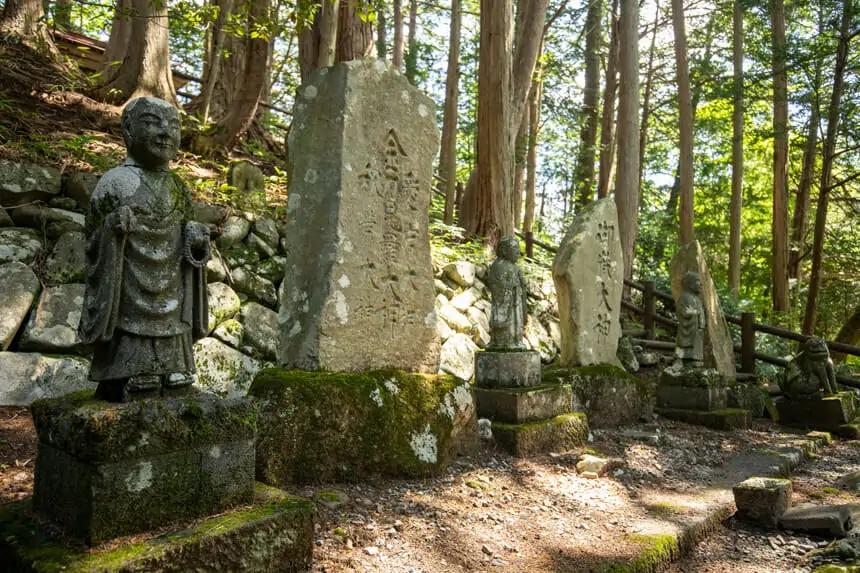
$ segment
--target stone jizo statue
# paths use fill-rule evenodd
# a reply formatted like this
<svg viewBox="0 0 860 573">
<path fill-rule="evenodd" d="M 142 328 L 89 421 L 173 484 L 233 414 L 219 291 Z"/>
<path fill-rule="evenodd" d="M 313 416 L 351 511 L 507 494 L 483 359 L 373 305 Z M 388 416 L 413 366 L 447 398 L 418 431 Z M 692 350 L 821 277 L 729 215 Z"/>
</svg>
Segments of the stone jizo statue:
<svg viewBox="0 0 860 573">
<path fill-rule="evenodd" d="M 208 310 L 205 266 L 210 257 L 209 231 L 205 225 L 191 220 L 193 211 L 187 186 L 168 167 L 178 150 L 180 138 L 179 112 L 167 102 L 154 98 L 137 98 L 128 103 L 121 118 L 128 158 L 101 178 L 92 196 L 86 218 L 87 247 L 86 288 L 79 332 L 82 342 L 93 345 L 94 353 L 89 377 L 98 383 L 96 398 L 119 402 L 177 392 L 192 384 L 195 368 L 192 347 L 193 341 L 206 335 L 208 328 Z"/>
<path fill-rule="evenodd" d="M 826 395 L 834 395 L 837 390 L 834 365 L 825 340 L 814 338 L 806 341 L 798 354 L 792 358 L 779 380 L 779 385 L 785 396 L 792 398 L 815 396 L 821 391 Z"/>
<path fill-rule="evenodd" d="M 524 275 L 516 264 L 520 254 L 519 240 L 513 236 L 503 236 L 499 242 L 497 258 L 489 269 L 488 286 L 491 293 L 492 303 L 490 322 L 491 338 L 489 348 L 497 350 L 515 350 L 526 349 L 523 337 L 527 311 L 527 291 Z"/>
<path fill-rule="evenodd" d="M 702 284 L 701 278 L 698 273 L 688 272 L 683 277 L 683 290 L 676 304 L 676 313 L 678 320 L 678 324 L 675 353 L 677 358 L 685 365 L 696 367 L 702 367 L 704 363 L 704 336 L 706 324 L 706 315 L 701 298 Z"/>
</svg>

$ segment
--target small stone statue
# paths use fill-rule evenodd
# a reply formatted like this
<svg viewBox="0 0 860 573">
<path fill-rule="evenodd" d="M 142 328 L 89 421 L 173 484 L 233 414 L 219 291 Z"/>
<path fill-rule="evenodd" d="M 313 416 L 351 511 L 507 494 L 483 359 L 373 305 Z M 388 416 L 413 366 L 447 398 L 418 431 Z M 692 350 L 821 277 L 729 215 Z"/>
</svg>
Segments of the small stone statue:
<svg viewBox="0 0 860 573">
<path fill-rule="evenodd" d="M 520 255 L 520 246 L 517 237 L 508 235 L 501 238 L 498 248 L 498 256 L 489 269 L 488 286 L 491 292 L 492 304 L 490 321 L 491 339 L 489 348 L 499 350 L 515 350 L 526 349 L 523 337 L 527 311 L 527 292 L 525 279 L 521 270 L 517 267 L 516 262 Z"/>
<path fill-rule="evenodd" d="M 89 377 L 98 383 L 96 398 L 117 402 L 177 393 L 192 384 L 195 367 L 192 348 L 193 341 L 206 335 L 208 328 L 208 304 L 205 266 L 210 257 L 209 231 L 205 225 L 192 221 L 193 211 L 188 189 L 178 176 L 168 169 L 178 150 L 180 135 L 179 112 L 167 102 L 154 98 L 137 98 L 126 104 L 121 120 L 128 157 L 122 165 L 111 170 L 102 177 L 93 193 L 86 218 L 87 247 L 86 286 L 79 332 L 82 342 L 93 345 L 94 351 Z"/>
<path fill-rule="evenodd" d="M 802 349 L 789 363 L 779 380 L 779 385 L 785 396 L 793 398 L 818 395 L 822 389 L 825 395 L 834 395 L 837 389 L 834 364 L 830 356 L 826 341 L 812 337 L 804 343 Z"/>
<path fill-rule="evenodd" d="M 678 324 L 675 353 L 677 359 L 686 365 L 698 368 L 704 366 L 704 333 L 706 325 L 706 316 L 701 298 L 702 282 L 698 273 L 686 272 L 683 278 L 683 290 L 676 304 L 676 313 L 678 320 Z"/>
</svg>

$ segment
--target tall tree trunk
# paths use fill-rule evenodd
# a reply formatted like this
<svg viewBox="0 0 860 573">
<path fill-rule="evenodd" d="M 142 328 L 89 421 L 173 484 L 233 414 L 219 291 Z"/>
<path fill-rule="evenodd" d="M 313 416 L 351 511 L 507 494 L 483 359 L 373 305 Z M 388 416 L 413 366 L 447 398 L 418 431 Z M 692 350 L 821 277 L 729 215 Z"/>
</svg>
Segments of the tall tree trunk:
<svg viewBox="0 0 860 573">
<path fill-rule="evenodd" d="M 601 198 L 608 197 L 612 176 L 615 147 L 614 142 L 615 106 L 617 83 L 617 65 L 619 54 L 619 43 L 618 0 L 613 0 L 611 16 L 611 36 L 607 63 L 602 114 L 597 197 Z"/>
<path fill-rule="evenodd" d="M 616 180 L 615 195 L 619 221 L 619 231 L 624 264 L 624 277 L 632 279 L 638 214 L 639 194 L 638 180 L 639 168 L 639 59 L 638 0 L 623 0 L 621 4 L 619 27 L 619 34 L 621 41 L 619 51 L 619 64 L 620 78 L 618 124 L 618 168 Z"/>
<path fill-rule="evenodd" d="M 72 30 L 71 19 L 71 14 L 72 4 L 71 0 L 55 0 L 54 7 L 54 21 L 55 25 L 65 30 Z"/>
<path fill-rule="evenodd" d="M 352 2 L 340 2 L 338 14 L 336 49 L 334 63 L 359 59 L 371 54 L 373 49 L 373 37 L 371 23 L 363 21 L 359 7 Z M 327 18 L 320 9 L 315 15 L 313 24 L 303 29 L 299 36 L 299 60 L 302 83 L 306 82 L 311 73 L 318 67 L 324 23 Z"/>
<path fill-rule="evenodd" d="M 583 94 L 583 123 L 580 135 L 580 144 L 577 160 L 577 171 L 575 178 L 577 203 L 580 208 L 592 200 L 594 192 L 595 164 L 599 118 L 600 57 L 601 29 L 603 6 L 602 0 L 590 0 L 586 16 L 585 83 Z"/>
<path fill-rule="evenodd" d="M 340 0 L 322 0 L 321 13 L 321 22 L 319 50 L 317 64 L 317 68 L 329 67 L 334 65 L 337 46 L 337 36 L 340 4 Z"/>
<path fill-rule="evenodd" d="M 860 307 L 857 307 L 852 314 L 840 329 L 835 338 L 835 341 L 854 346 L 860 345 Z M 844 362 L 846 358 L 846 354 L 835 352 L 830 354 L 835 362 Z"/>
<path fill-rule="evenodd" d="M 150 0 L 131 0 L 131 32 L 125 56 L 114 77 L 97 90 L 97 94 L 105 100 L 119 104 L 138 97 L 157 97 L 178 106 L 173 85 L 169 53 L 168 32 L 168 15 L 166 3 L 154 3 Z"/>
<path fill-rule="evenodd" d="M 525 182 L 526 162 L 526 158 L 528 150 L 529 124 L 528 107 L 521 121 L 514 143 L 514 178 L 511 207 L 513 215 L 513 227 L 516 229 L 520 227 L 522 212 L 522 204 Z"/>
<path fill-rule="evenodd" d="M 693 182 L 693 111 L 687 52 L 687 44 L 682 0 L 671 0 L 676 67 L 676 74 L 678 89 L 678 101 L 680 136 L 680 160 L 679 164 L 680 184 L 679 194 L 680 202 L 680 242 L 682 246 L 694 241 Z"/>
<path fill-rule="evenodd" d="M 739 296 L 740 288 L 741 248 L 741 221 L 743 198 L 743 140 L 744 118 L 743 69 L 744 46 L 743 37 L 743 11 L 740 0 L 733 0 L 733 39 L 732 43 L 733 69 L 733 128 L 732 151 L 732 189 L 730 207 L 729 254 L 728 281 L 730 290 L 735 296 Z"/>
<path fill-rule="evenodd" d="M 58 52 L 44 20 L 45 14 L 45 8 L 42 0 L 6 0 L 2 20 L 0 20 L 0 36 L 9 36 L 21 38 L 23 42 L 41 53 L 56 57 Z"/>
<path fill-rule="evenodd" d="M 456 145 L 459 89 L 459 67 L 460 33 L 462 17 L 461 0 L 451 0 L 451 17 L 447 75 L 446 80 L 446 95 L 444 107 L 444 116 L 441 141 L 440 162 L 440 172 L 445 180 L 446 190 L 444 221 L 447 225 L 453 224 L 454 207 L 456 199 Z"/>
<path fill-rule="evenodd" d="M 377 0 L 376 7 L 377 44 L 377 55 L 378 59 L 383 60 L 387 57 L 387 28 L 385 6 L 385 0 Z"/>
<path fill-rule="evenodd" d="M 410 0 L 409 26 L 408 31 L 408 45 L 405 63 L 405 76 L 411 84 L 416 85 L 417 67 L 417 51 L 418 49 L 416 35 L 417 37 L 417 0 Z"/>
<path fill-rule="evenodd" d="M 212 40 L 212 45 L 207 58 L 208 65 L 205 70 L 202 93 L 203 97 L 201 106 L 203 110 L 203 122 L 205 126 L 209 121 L 213 94 L 218 81 L 222 61 L 221 54 L 224 47 L 226 34 L 225 27 L 232 12 L 232 0 L 220 0 L 219 10 L 211 36 Z"/>
<path fill-rule="evenodd" d="M 394 43 L 392 51 L 392 64 L 395 69 L 401 70 L 403 66 L 403 19 L 402 0 L 393 0 L 393 11 Z"/>
<path fill-rule="evenodd" d="M 533 257 L 533 243 L 536 200 L 536 184 L 537 150 L 540 127 L 540 109 L 542 97 L 542 75 L 540 71 L 536 76 L 530 95 L 529 110 L 529 123 L 528 150 L 526 164 L 527 171 L 526 184 L 525 212 L 522 229 L 526 242 L 526 249 L 528 257 Z"/>
<path fill-rule="evenodd" d="M 788 111 L 785 24 L 784 0 L 772 0 L 771 11 L 772 46 L 774 154 L 773 165 L 772 269 L 772 298 L 774 311 L 784 312 L 789 310 L 789 295 L 787 269 L 788 249 L 788 203 L 787 196 L 788 154 Z"/>
<path fill-rule="evenodd" d="M 837 55 L 833 77 L 833 86 L 827 120 L 827 130 L 822 155 L 823 160 L 815 222 L 812 256 L 812 266 L 809 289 L 802 330 L 804 334 L 812 335 L 815 330 L 818 302 L 821 285 L 821 274 L 823 263 L 825 230 L 829 198 L 831 176 L 840 115 L 840 108 L 845 69 L 848 56 L 850 26 L 854 10 L 853 0 L 844 0 L 842 19 L 839 30 L 839 40 L 837 50 Z"/>
<path fill-rule="evenodd" d="M 118 0 L 115 7 L 109 39 L 102 60 L 104 65 L 101 78 L 102 82 L 108 82 L 116 75 L 120 65 L 125 58 L 131 32 L 131 0 Z"/>
<path fill-rule="evenodd" d="M 648 65 L 646 76 L 646 82 L 642 107 L 642 115 L 640 132 L 639 155 L 639 188 L 642 189 L 642 184 L 644 173 L 645 153 L 646 149 L 649 121 L 652 110 L 650 104 L 654 78 L 654 64 L 656 49 L 656 39 L 659 21 L 660 21 L 660 9 L 659 0 L 656 0 L 654 13 L 655 13 L 649 50 Z"/>
</svg>

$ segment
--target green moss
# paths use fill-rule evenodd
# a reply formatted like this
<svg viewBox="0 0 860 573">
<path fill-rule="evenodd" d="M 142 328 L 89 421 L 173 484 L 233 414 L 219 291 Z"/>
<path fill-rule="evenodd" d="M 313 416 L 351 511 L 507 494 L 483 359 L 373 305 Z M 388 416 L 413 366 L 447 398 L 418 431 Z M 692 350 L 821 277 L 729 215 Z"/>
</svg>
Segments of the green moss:
<svg viewBox="0 0 860 573">
<path fill-rule="evenodd" d="M 665 502 L 656 502 L 647 504 L 644 507 L 647 512 L 657 517 L 667 517 L 679 514 L 685 511 L 684 507 Z"/>
<path fill-rule="evenodd" d="M 676 537 L 668 534 L 662 535 L 653 535 L 631 534 L 629 540 L 641 546 L 638 556 L 631 561 L 623 563 L 612 563 L 602 568 L 604 573 L 641 573 L 654 571 L 674 560 L 680 554 L 680 547 Z"/>
<path fill-rule="evenodd" d="M 584 421 L 588 419 L 585 414 L 580 412 L 576 412 L 555 417 L 547 420 L 543 420 L 522 424 L 505 424 L 495 423 L 491 426 L 495 432 L 497 430 L 518 433 L 526 433 L 535 431 L 552 426 L 562 426 L 568 423 L 571 418 L 579 418 Z"/>
<path fill-rule="evenodd" d="M 344 537 L 348 533 L 343 529 L 338 527 L 333 530 L 333 534 L 336 536 Z"/>
<path fill-rule="evenodd" d="M 860 566 L 850 565 L 824 565 L 815 569 L 812 573 L 860 573 Z"/>
<path fill-rule="evenodd" d="M 468 479 L 465 481 L 465 485 L 471 488 L 481 490 L 488 490 L 489 486 L 483 482 L 475 480 Z"/>
</svg>

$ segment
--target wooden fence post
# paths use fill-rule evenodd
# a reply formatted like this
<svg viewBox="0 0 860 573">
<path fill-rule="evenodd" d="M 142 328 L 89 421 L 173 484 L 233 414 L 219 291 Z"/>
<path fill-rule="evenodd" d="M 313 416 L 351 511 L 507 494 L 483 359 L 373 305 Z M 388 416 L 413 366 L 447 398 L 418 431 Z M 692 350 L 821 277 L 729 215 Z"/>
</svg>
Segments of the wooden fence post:
<svg viewBox="0 0 860 573">
<path fill-rule="evenodd" d="M 744 312 L 741 316 L 741 372 L 751 374 L 755 374 L 756 370 L 755 347 L 755 333 L 754 326 L 756 322 L 756 314 L 752 312 Z"/>
<path fill-rule="evenodd" d="M 526 255 L 529 259 L 534 257 L 534 237 L 533 232 L 528 231 L 524 234 L 525 242 Z"/>
<path fill-rule="evenodd" d="M 656 338 L 655 325 L 654 317 L 656 312 L 655 307 L 655 298 L 656 285 L 654 281 L 645 281 L 643 293 L 643 323 L 646 333 L 646 339 L 652 340 Z"/>
</svg>

